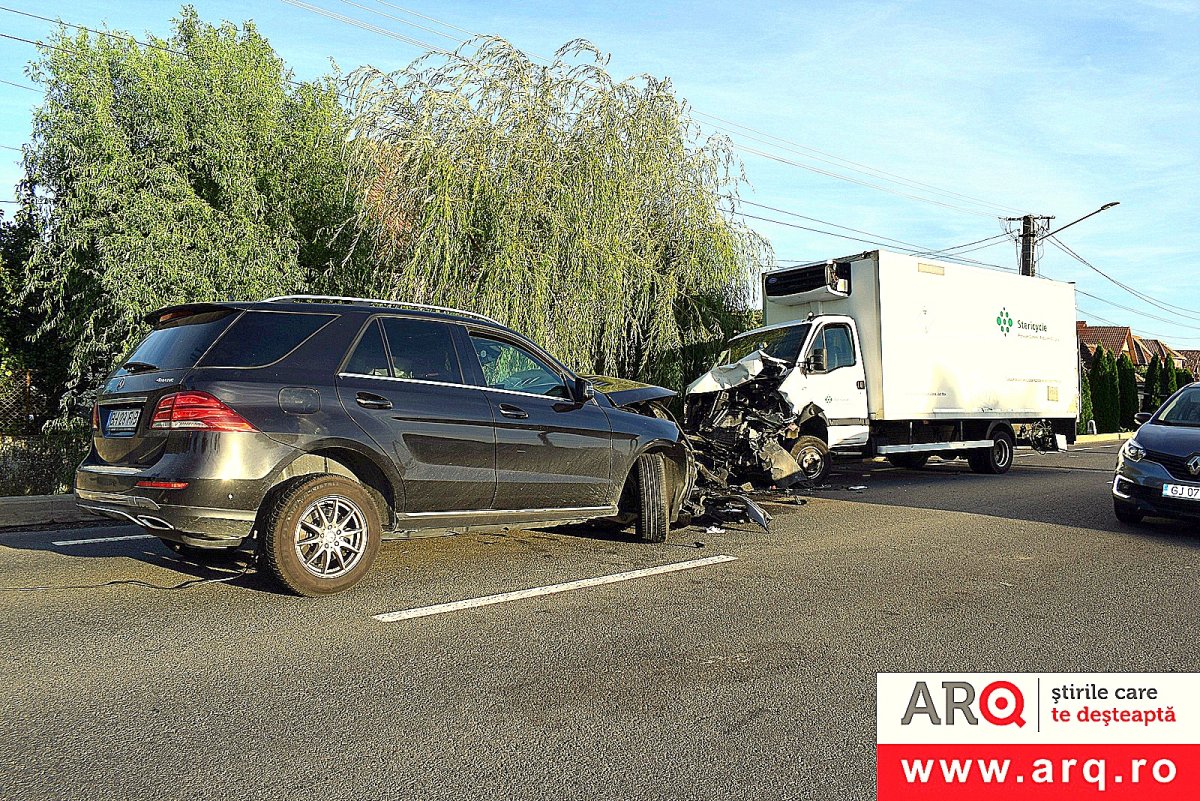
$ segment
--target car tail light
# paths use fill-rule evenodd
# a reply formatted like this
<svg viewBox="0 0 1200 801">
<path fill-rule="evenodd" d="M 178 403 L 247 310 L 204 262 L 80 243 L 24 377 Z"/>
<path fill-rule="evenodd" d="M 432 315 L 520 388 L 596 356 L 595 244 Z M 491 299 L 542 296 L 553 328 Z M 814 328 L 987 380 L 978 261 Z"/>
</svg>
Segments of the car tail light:
<svg viewBox="0 0 1200 801">
<path fill-rule="evenodd" d="M 155 429 L 219 431 L 224 432 L 252 432 L 257 430 L 238 413 L 209 393 L 189 391 L 169 394 L 160 399 L 153 415 L 150 428 Z"/>
<path fill-rule="evenodd" d="M 91 419 L 91 426 L 93 431 L 98 431 L 100 427 L 99 418 L 98 402 L 93 404 Z"/>
<path fill-rule="evenodd" d="M 188 482 L 170 481 L 143 480 L 137 482 L 136 486 L 140 488 L 163 489 L 183 489 L 188 486 Z"/>
</svg>

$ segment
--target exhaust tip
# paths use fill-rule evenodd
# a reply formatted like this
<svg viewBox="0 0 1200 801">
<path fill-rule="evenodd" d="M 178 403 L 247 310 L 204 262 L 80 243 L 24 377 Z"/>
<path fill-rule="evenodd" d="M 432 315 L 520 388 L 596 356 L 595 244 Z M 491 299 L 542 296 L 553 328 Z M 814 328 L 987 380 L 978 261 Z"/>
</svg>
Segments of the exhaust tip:
<svg viewBox="0 0 1200 801">
<path fill-rule="evenodd" d="M 147 528 L 158 530 L 173 530 L 174 528 L 171 524 L 159 518 L 144 515 L 137 518 L 137 522 Z"/>
</svg>

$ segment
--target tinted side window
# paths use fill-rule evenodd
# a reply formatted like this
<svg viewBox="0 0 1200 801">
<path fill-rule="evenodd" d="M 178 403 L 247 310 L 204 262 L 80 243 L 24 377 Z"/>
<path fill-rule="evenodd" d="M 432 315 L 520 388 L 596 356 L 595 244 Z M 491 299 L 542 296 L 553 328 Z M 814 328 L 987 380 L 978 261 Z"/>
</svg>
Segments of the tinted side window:
<svg viewBox="0 0 1200 801">
<path fill-rule="evenodd" d="M 172 320 L 155 327 L 149 334 L 122 363 L 141 362 L 162 370 L 169 370 L 193 367 L 213 342 L 228 326 L 234 314 L 230 309 L 192 315 Z"/>
<path fill-rule="evenodd" d="M 855 355 L 849 328 L 843 325 L 832 325 L 825 327 L 823 332 L 825 353 L 826 353 L 826 370 L 830 371 L 855 364 Z"/>
<path fill-rule="evenodd" d="M 463 384 L 461 367 L 453 343 L 453 331 L 449 324 L 428 320 L 394 317 L 384 317 L 382 323 L 391 357 L 393 377 L 398 378 Z"/>
<path fill-rule="evenodd" d="M 504 341 L 476 335 L 471 335 L 471 342 L 478 357 L 487 387 L 559 397 L 569 397 L 568 392 L 561 376 L 538 358 L 524 349 Z"/>
<path fill-rule="evenodd" d="M 380 325 L 378 320 L 372 320 L 368 325 L 346 366 L 345 372 L 362 375 L 385 377 L 390 376 L 389 364 Z"/>
<path fill-rule="evenodd" d="M 241 315 L 228 329 L 204 358 L 202 366 L 211 367 L 258 367 L 273 363 L 285 356 L 334 318 L 335 315 L 250 311 Z"/>
</svg>

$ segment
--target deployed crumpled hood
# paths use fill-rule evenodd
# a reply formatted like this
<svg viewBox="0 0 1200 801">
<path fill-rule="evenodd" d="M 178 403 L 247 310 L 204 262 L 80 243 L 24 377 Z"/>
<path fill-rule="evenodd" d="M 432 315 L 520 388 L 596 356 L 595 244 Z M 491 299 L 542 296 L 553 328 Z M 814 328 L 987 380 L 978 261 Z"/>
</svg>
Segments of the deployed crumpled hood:
<svg viewBox="0 0 1200 801">
<path fill-rule="evenodd" d="M 597 375 L 583 376 L 592 383 L 598 392 L 602 393 L 611 401 L 614 406 L 620 407 L 655 400 L 663 400 L 676 396 L 676 392 L 666 388 L 614 377 Z"/>
<path fill-rule="evenodd" d="M 735 387 L 753 380 L 765 371 L 775 378 L 789 369 L 788 363 L 767 354 L 760 350 L 756 350 L 734 363 L 717 366 L 701 376 L 687 388 L 686 394 L 714 392 Z"/>
</svg>

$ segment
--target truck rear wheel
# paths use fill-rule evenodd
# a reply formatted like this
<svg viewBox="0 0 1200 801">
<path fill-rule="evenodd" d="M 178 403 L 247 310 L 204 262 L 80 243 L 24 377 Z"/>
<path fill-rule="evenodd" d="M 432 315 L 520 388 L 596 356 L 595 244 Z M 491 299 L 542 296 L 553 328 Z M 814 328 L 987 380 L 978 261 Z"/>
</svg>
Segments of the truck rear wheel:
<svg viewBox="0 0 1200 801">
<path fill-rule="evenodd" d="M 887 460 L 894 466 L 899 468 L 916 470 L 924 467 L 929 459 L 929 453 L 899 453 L 886 456 Z"/>
<path fill-rule="evenodd" d="M 819 484 L 827 478 L 831 468 L 831 459 L 828 447 L 824 441 L 817 437 L 811 436 L 802 436 L 795 442 L 790 450 L 791 455 L 799 465 L 801 469 L 800 474 L 805 480 L 814 484 Z"/>
<path fill-rule="evenodd" d="M 992 435 L 992 447 L 979 449 L 971 452 L 968 457 L 969 466 L 973 472 L 984 474 L 1002 474 L 1008 472 L 1012 465 L 1014 456 L 1014 441 L 1011 435 L 1005 431 L 997 431 Z"/>
</svg>

